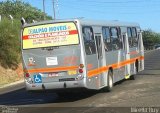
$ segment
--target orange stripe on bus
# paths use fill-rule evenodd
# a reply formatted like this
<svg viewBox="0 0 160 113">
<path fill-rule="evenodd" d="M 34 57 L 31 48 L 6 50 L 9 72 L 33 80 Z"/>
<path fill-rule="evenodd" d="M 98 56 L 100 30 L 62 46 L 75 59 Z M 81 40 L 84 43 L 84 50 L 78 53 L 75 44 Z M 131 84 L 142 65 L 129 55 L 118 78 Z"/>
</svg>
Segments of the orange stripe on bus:
<svg viewBox="0 0 160 113">
<path fill-rule="evenodd" d="M 42 72 L 40 73 L 47 72 L 52 72 L 65 71 L 78 69 L 78 66 L 65 66 L 67 67 L 63 67 L 49 68 L 44 68 L 32 69 L 24 70 L 25 73 L 27 71 L 29 73 L 38 73 Z"/>
<path fill-rule="evenodd" d="M 139 60 L 140 58 L 140 60 L 144 60 L 144 56 L 140 56 Z"/>
<path fill-rule="evenodd" d="M 138 54 L 138 52 L 136 51 L 132 51 L 128 54 L 134 55 L 132 54 Z"/>
<path fill-rule="evenodd" d="M 92 70 L 89 71 L 88 74 L 89 77 L 100 74 L 103 72 L 107 71 L 109 67 L 108 66 L 104 66 L 106 67 L 103 67 Z"/>
<path fill-rule="evenodd" d="M 129 60 L 127 60 L 114 64 L 113 64 L 106 66 L 95 69 L 88 71 L 88 77 L 91 77 L 102 73 L 108 71 L 109 67 L 113 67 L 111 68 L 115 69 L 125 66 L 125 65 L 134 63 L 136 60 L 136 59 L 143 60 L 144 58 L 144 56 L 140 56 L 140 57 L 133 58 Z"/>
<path fill-rule="evenodd" d="M 144 56 L 140 56 L 140 57 L 133 58 L 129 60 L 127 60 L 117 63 L 102 67 L 88 71 L 88 77 L 91 77 L 102 73 L 108 71 L 109 67 L 113 67 L 111 68 L 115 69 L 125 66 L 125 65 L 134 63 L 136 60 L 136 59 L 143 60 L 144 60 Z M 42 72 L 40 73 L 47 72 L 52 72 L 65 71 L 78 69 L 78 66 L 67 66 L 65 67 L 48 68 L 44 68 L 32 69 L 24 70 L 24 72 L 33 73 L 38 73 Z"/>
</svg>

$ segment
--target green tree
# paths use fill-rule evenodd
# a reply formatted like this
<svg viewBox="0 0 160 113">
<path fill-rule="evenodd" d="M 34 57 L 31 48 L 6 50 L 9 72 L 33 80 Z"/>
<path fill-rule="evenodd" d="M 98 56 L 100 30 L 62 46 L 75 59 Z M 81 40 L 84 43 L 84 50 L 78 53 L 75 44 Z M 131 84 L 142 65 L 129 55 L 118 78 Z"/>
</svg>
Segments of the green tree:
<svg viewBox="0 0 160 113">
<path fill-rule="evenodd" d="M 52 18 L 51 16 L 47 16 L 47 14 L 45 14 L 40 10 L 34 7 L 33 7 L 28 3 L 23 2 L 20 0 L 6 0 L 8 1 L 4 1 L 0 2 L 0 13 L 2 16 L 3 17 L 9 17 L 9 15 L 11 15 L 15 18 L 20 20 L 23 16 L 29 24 L 29 22 L 32 22 L 32 20 L 40 21 L 44 19 L 44 15 L 46 18 L 46 20 L 51 20 Z"/>
<path fill-rule="evenodd" d="M 143 38 L 144 46 L 146 49 L 150 49 L 154 47 L 154 45 L 160 43 L 160 34 L 152 31 L 151 29 L 147 29 L 149 30 L 145 30 L 143 33 Z"/>
<path fill-rule="evenodd" d="M 49 16 L 48 16 L 45 14 L 40 10 L 34 7 L 27 3 L 25 3 L 19 0 L 6 0 L 8 1 L 4 1 L 0 2 L 0 14 L 3 17 L 1 22 L 0 23 L 0 61 L 0 65 L 1 65 L 6 68 L 9 68 L 16 69 L 20 60 L 20 39 L 20 31 L 21 25 L 20 20 L 23 16 L 26 19 L 27 23 L 33 22 L 31 21 L 34 20 L 39 21 L 43 20 L 44 16 L 45 16 L 47 20 L 53 19 Z M 13 23 L 8 17 L 11 15 L 14 17 Z"/>
</svg>

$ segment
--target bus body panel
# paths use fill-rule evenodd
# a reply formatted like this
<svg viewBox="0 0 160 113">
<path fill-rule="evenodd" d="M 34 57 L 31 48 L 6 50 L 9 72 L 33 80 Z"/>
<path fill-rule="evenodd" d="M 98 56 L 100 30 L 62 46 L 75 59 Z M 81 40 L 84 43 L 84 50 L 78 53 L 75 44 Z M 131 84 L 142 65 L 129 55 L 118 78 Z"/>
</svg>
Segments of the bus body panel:
<svg viewBox="0 0 160 113">
<path fill-rule="evenodd" d="M 23 65 L 25 72 L 26 73 L 30 75 L 30 78 L 26 78 L 26 86 L 28 90 L 34 90 L 43 89 L 41 88 L 45 87 L 45 89 L 57 88 L 61 88 L 63 85 L 63 88 L 67 87 L 84 87 L 83 80 L 78 80 L 78 76 L 81 75 L 84 77 L 84 75 L 83 74 L 79 74 L 79 64 L 80 66 L 82 60 L 81 57 L 81 48 L 80 44 L 76 45 L 67 45 L 61 46 L 49 47 L 30 49 L 26 49 L 22 50 L 23 61 Z M 39 79 L 35 77 L 38 77 L 41 76 L 41 79 L 40 81 L 41 82 L 35 81 Z M 64 84 L 61 86 L 57 87 L 57 83 Z M 50 87 L 49 85 L 50 83 L 51 85 Z M 78 27 L 77 24 L 76 27 Z M 80 85 L 79 83 L 80 81 Z"/>
<path fill-rule="evenodd" d="M 24 50 L 22 48 L 22 53 L 23 65 L 25 74 L 28 73 L 30 74 L 30 78 L 25 78 L 26 84 L 26 88 L 29 90 L 65 89 L 66 88 L 76 88 L 83 87 L 89 89 L 100 89 L 107 86 L 107 82 L 108 72 L 111 69 L 113 72 L 113 81 L 114 83 L 125 78 L 126 75 L 131 75 L 135 74 L 135 64 L 138 59 L 138 71 L 144 70 L 144 53 L 142 36 L 140 35 L 139 42 L 137 46 L 131 47 L 128 46 L 127 52 L 125 48 L 126 44 L 122 46 L 122 48 L 115 50 L 109 51 L 105 51 L 104 38 L 102 31 L 102 27 L 106 26 L 111 27 L 120 28 L 121 31 L 119 35 L 121 41 L 125 32 L 127 34 L 127 27 L 137 27 L 137 36 L 140 31 L 139 25 L 135 23 L 127 23 L 115 21 L 88 21 L 81 19 L 76 19 L 74 20 L 58 21 L 54 22 L 52 21 L 44 22 L 37 24 L 32 24 L 24 26 L 29 27 L 45 24 L 54 24 L 72 22 L 75 24 L 77 32 L 78 32 L 79 44 L 71 45 L 66 45 L 51 47 L 38 48 L 32 49 L 32 48 Z M 95 54 L 86 54 L 86 51 L 92 51 L 92 47 L 86 50 L 85 40 L 84 39 L 83 27 L 88 27 L 93 29 L 93 40 L 95 44 Z M 35 83 L 36 77 L 41 76 L 42 82 Z M 126 34 L 126 41 L 128 41 L 128 38 Z M 80 68 L 84 72 L 80 73 Z M 31 63 L 35 64 L 34 66 L 29 64 Z M 80 67 L 80 64 L 84 66 Z"/>
<path fill-rule="evenodd" d="M 81 57 L 80 51 L 80 47 L 78 46 L 69 46 L 71 47 L 66 47 L 51 50 L 50 51 L 46 50 L 32 49 L 34 50 L 24 50 L 23 55 L 24 62 L 25 66 L 26 69 L 27 67 L 27 70 L 33 70 L 33 71 L 37 69 L 37 70 L 42 69 L 47 71 L 49 72 L 41 72 L 41 73 L 44 78 L 43 77 L 43 82 L 54 82 L 59 81 L 60 78 L 69 77 L 67 76 L 71 77 L 71 78 L 76 76 L 78 72 L 77 68 L 75 76 L 74 74 L 68 75 L 69 74 L 68 71 L 57 72 L 57 71 L 53 69 L 54 70 L 49 71 L 48 69 L 50 69 L 60 67 L 65 67 L 78 66 L 80 63 L 80 55 Z M 56 58 L 56 61 L 54 65 L 50 65 L 49 63 L 51 62 L 52 64 L 52 61 L 46 61 L 49 60 L 46 58 Z M 35 65 L 34 66 L 30 66 L 29 64 L 31 59 L 32 59 Z M 35 75 L 40 72 L 37 71 L 36 73 L 36 71 L 30 74 Z M 58 75 L 52 75 L 52 71 L 54 73 Z M 41 51 L 40 53 L 38 52 Z M 48 62 L 48 64 L 46 63 Z M 49 76 L 51 77 L 48 77 Z"/>
</svg>

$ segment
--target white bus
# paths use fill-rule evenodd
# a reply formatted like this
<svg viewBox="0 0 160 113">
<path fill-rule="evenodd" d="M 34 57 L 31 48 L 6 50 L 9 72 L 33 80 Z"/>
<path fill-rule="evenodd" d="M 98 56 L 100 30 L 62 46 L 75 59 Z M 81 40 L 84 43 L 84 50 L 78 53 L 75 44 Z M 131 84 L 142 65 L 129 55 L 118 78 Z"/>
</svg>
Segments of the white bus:
<svg viewBox="0 0 160 113">
<path fill-rule="evenodd" d="M 139 24 L 135 23 L 131 23 L 115 21 L 103 21 L 80 19 L 72 19 L 70 20 L 61 20 L 40 22 L 29 24 L 22 24 L 21 39 L 22 54 L 24 73 L 25 82 L 27 90 L 32 91 L 48 90 L 57 89 L 65 89 L 80 88 L 93 89 L 97 90 L 103 88 L 108 91 L 111 91 L 114 83 L 121 80 L 125 78 L 127 79 L 129 78 L 134 79 L 134 75 L 138 72 L 144 70 L 144 50 L 141 30 Z"/>
</svg>

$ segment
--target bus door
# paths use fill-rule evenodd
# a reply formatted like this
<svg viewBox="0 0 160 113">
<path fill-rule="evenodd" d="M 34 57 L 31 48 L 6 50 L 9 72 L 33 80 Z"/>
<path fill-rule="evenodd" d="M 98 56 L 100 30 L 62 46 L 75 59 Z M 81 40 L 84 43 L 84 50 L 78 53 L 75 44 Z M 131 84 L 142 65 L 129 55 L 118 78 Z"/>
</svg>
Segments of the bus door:
<svg viewBox="0 0 160 113">
<path fill-rule="evenodd" d="M 144 57 L 144 49 L 143 42 L 142 33 L 141 30 L 138 34 L 138 50 L 140 54 L 140 56 Z M 144 59 L 141 59 L 140 62 L 140 71 L 144 70 Z"/>
<path fill-rule="evenodd" d="M 130 73 L 131 67 L 129 63 L 127 63 L 128 60 L 129 62 L 130 58 L 130 54 L 129 51 L 130 53 L 129 46 L 128 37 L 127 33 L 124 33 L 123 36 L 123 43 L 124 57 L 124 61 L 126 61 L 127 64 L 125 66 L 125 77 L 127 80 L 130 76 Z"/>
<path fill-rule="evenodd" d="M 104 42 L 103 44 L 102 34 L 98 33 L 96 33 L 95 36 L 96 45 L 97 51 L 98 64 L 98 68 L 103 68 L 101 67 L 105 66 L 105 60 L 104 47 L 103 49 L 104 45 L 103 46 Z M 104 73 L 100 72 L 100 85 L 103 86 L 105 85 Z M 101 71 L 100 69 L 99 71 Z"/>
</svg>

